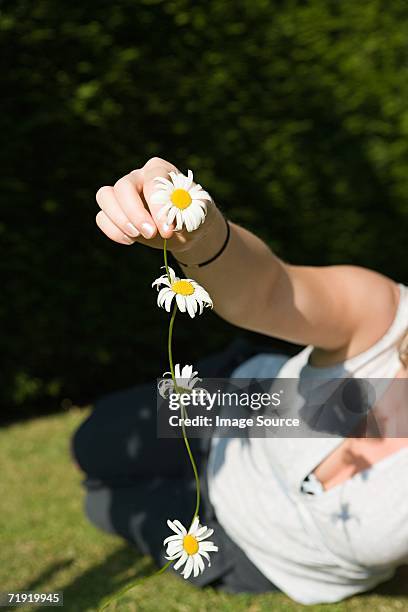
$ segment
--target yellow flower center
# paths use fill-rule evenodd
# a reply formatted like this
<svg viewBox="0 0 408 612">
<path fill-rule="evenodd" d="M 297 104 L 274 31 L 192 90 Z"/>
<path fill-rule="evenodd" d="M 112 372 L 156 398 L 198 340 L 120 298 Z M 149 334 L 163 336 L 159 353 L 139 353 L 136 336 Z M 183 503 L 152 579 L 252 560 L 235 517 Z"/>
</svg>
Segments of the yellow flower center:
<svg viewBox="0 0 408 612">
<path fill-rule="evenodd" d="M 173 282 L 171 287 L 174 292 L 178 294 L 180 294 L 186 296 L 192 295 L 194 292 L 194 288 L 192 284 L 188 281 L 186 280 L 179 280 L 174 282 Z"/>
<path fill-rule="evenodd" d="M 183 546 L 188 555 L 193 555 L 197 553 L 199 549 L 199 545 L 197 541 L 194 536 L 190 535 L 185 535 L 183 541 Z"/>
<path fill-rule="evenodd" d="M 174 205 L 178 208 L 182 210 L 186 208 L 191 204 L 192 200 L 191 196 L 186 190 L 182 189 L 175 189 L 171 195 L 171 200 Z"/>
</svg>

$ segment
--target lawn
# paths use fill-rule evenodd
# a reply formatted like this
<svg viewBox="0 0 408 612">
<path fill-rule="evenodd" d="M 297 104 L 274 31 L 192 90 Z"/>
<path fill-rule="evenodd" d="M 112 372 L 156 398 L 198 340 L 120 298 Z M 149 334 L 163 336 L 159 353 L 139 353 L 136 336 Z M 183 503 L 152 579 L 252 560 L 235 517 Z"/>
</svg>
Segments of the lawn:
<svg viewBox="0 0 408 612">
<path fill-rule="evenodd" d="M 96 610 L 112 594 L 118 591 L 131 579 L 148 574 L 155 569 L 150 560 L 123 543 L 120 539 L 101 533 L 88 523 L 82 511 L 81 475 L 72 464 L 69 455 L 70 435 L 85 415 L 84 411 L 72 410 L 68 412 L 13 425 L 0 431 L 1 489 L 0 558 L 0 590 L 63 591 L 65 612 L 82 612 Z M 139 586 L 109 609 L 118 611 L 157 612 L 192 612 L 235 611 L 262 612 L 271 610 L 290 612 L 304 610 L 341 612 L 374 610 L 382 612 L 408 609 L 408 571 L 402 571 L 393 581 L 370 594 L 356 597 L 339 604 L 304 607 L 279 594 L 254 596 L 218 594 L 210 589 L 201 591 L 172 576 L 166 574 L 152 578 Z M 24 610 L 35 609 L 27 606 Z"/>
</svg>

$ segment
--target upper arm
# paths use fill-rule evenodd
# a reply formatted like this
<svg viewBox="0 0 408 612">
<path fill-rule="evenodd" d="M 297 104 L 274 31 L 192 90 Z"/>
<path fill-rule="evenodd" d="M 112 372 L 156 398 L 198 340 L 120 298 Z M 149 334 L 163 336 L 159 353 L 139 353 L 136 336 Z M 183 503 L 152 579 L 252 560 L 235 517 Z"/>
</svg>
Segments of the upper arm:
<svg viewBox="0 0 408 612">
<path fill-rule="evenodd" d="M 309 344 L 317 347 L 315 354 L 318 361 L 317 365 L 325 365 L 351 357 L 367 349 L 383 336 L 391 324 L 397 308 L 399 295 L 398 285 L 390 279 L 374 271 L 359 267 L 346 265 L 318 267 L 304 266 L 294 266 L 281 262 L 280 269 L 269 289 L 265 293 L 265 303 L 257 307 L 252 320 L 258 319 L 261 328 L 255 330 L 301 344 Z"/>
</svg>

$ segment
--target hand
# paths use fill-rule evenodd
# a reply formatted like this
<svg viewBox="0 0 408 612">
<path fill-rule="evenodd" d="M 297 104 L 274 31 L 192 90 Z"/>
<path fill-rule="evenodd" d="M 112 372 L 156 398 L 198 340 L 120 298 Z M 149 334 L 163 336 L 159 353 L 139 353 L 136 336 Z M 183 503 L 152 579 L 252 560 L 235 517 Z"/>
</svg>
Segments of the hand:
<svg viewBox="0 0 408 612">
<path fill-rule="evenodd" d="M 157 188 L 154 178 L 159 176 L 167 178 L 170 171 L 178 171 L 174 165 L 156 156 L 147 162 L 143 167 L 132 171 L 118 180 L 114 186 L 105 186 L 100 188 L 95 197 L 101 210 L 96 217 L 96 222 L 99 228 L 112 240 L 120 244 L 129 245 L 138 242 L 154 248 L 163 248 L 163 240 L 168 238 L 168 248 L 175 253 L 190 251 L 192 247 L 196 246 L 214 225 L 223 224 L 222 216 L 213 202 L 208 203 L 206 220 L 196 231 L 188 233 L 185 229 L 176 232 L 173 224 L 168 227 L 165 216 L 159 220 L 158 216 L 161 206 L 151 203 L 151 196 Z"/>
</svg>

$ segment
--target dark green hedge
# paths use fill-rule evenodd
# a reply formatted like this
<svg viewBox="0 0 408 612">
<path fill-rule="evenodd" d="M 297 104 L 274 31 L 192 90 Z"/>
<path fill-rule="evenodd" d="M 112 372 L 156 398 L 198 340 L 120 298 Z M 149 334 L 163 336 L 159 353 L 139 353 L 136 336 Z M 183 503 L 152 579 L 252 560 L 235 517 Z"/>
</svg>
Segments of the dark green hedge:
<svg viewBox="0 0 408 612">
<path fill-rule="evenodd" d="M 102 392 L 154 377 L 166 367 L 165 352 L 166 314 L 156 309 L 150 284 L 161 264 L 160 254 L 137 246 L 131 249 L 110 244 L 94 227 L 95 191 L 155 155 L 169 158 L 183 170 L 191 167 L 231 217 L 260 233 L 284 259 L 311 264 L 350 262 L 373 267 L 407 283 L 408 167 L 408 9 L 405 1 L 312 0 L 308 2 L 257 0 L 148 0 L 86 1 L 16 0 L 3 3 L 0 16 L 2 101 L 1 114 L 1 241 L 3 246 L 1 311 L 2 397 L 8 413 L 18 417 L 25 412 L 87 400 Z M 176 327 L 176 357 L 190 360 L 221 346 L 237 332 L 211 315 Z"/>
</svg>

